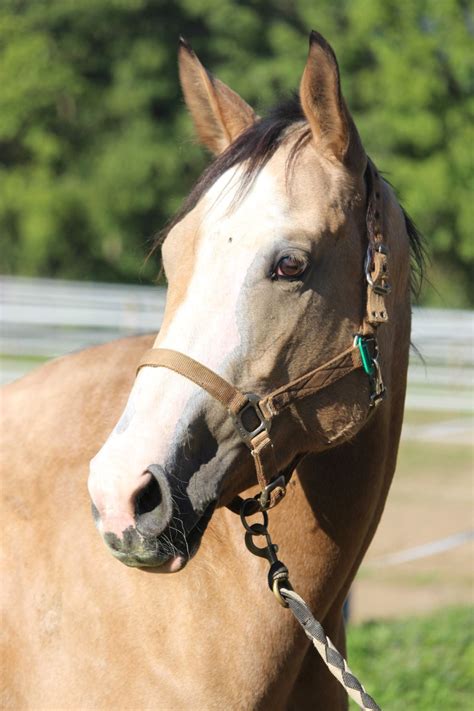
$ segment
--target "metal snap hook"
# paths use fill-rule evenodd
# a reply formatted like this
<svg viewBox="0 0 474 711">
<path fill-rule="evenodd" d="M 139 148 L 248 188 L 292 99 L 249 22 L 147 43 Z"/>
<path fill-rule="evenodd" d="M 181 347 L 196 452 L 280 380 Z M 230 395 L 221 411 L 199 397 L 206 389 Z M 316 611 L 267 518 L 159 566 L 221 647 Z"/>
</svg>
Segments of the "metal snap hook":
<svg viewBox="0 0 474 711">
<path fill-rule="evenodd" d="M 260 508 L 258 501 L 255 499 L 247 499 L 242 502 L 240 513 L 240 519 L 246 531 L 253 535 L 265 535 L 265 533 L 255 531 L 253 527 L 260 526 L 266 530 L 268 525 L 268 513 Z M 246 519 L 248 517 L 258 513 L 262 514 L 263 519 L 263 523 L 259 524 L 249 524 Z"/>
</svg>

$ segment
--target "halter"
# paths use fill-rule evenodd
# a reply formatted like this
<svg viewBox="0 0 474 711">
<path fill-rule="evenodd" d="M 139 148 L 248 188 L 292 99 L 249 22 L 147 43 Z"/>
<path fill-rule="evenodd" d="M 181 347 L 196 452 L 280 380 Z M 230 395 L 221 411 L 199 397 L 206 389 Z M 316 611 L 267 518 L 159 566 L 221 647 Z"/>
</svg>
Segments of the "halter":
<svg viewBox="0 0 474 711">
<path fill-rule="evenodd" d="M 279 472 L 276 462 L 270 432 L 273 420 L 292 404 L 315 394 L 361 367 L 370 379 L 370 409 L 374 408 L 384 397 L 385 389 L 378 359 L 376 332 L 377 327 L 388 320 L 384 297 L 391 292 L 388 280 L 388 248 L 384 242 L 381 224 L 381 198 L 380 177 L 372 161 L 368 159 L 365 177 L 368 197 L 367 201 L 366 222 L 368 245 L 364 266 L 367 288 L 366 311 L 359 331 L 350 346 L 341 353 L 323 364 L 263 397 L 253 393 L 243 393 L 216 373 L 188 356 L 177 351 L 159 348 L 147 350 L 139 362 L 137 374 L 142 367 L 162 367 L 167 368 L 187 378 L 205 390 L 225 407 L 240 438 L 250 450 L 254 459 L 257 478 L 261 491 L 258 497 L 258 508 L 265 511 L 279 503 L 286 493 L 286 486 L 296 465 L 294 464 L 283 473 Z M 236 505 L 233 501 L 229 506 L 235 511 Z"/>
</svg>

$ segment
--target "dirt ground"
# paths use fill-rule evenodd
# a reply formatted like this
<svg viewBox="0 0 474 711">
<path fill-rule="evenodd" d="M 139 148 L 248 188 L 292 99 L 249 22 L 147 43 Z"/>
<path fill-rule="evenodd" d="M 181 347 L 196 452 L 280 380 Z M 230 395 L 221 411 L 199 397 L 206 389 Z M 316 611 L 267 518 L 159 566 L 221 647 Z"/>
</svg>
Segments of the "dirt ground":
<svg viewBox="0 0 474 711">
<path fill-rule="evenodd" d="M 447 605 L 474 603 L 474 588 L 473 584 L 474 542 L 472 538 L 451 549 L 408 562 L 392 564 L 386 556 L 464 532 L 472 531 L 474 527 L 473 486 L 473 448 L 468 444 L 447 444 L 448 439 L 437 442 L 409 439 L 402 442 L 397 470 L 382 521 L 355 582 L 351 598 L 351 622 L 373 619 L 404 617 L 410 614 L 422 614 Z"/>
</svg>

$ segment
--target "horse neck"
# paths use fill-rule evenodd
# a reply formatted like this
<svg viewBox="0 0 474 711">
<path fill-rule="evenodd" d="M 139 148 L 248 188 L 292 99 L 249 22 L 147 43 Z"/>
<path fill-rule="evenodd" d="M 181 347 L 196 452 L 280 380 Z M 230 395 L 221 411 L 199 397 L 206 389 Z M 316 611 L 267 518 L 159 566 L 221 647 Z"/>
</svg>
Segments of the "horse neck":
<svg viewBox="0 0 474 711">
<path fill-rule="evenodd" d="M 330 635 L 339 635 L 342 605 L 358 568 L 378 525 L 395 468 L 403 412 L 408 354 L 410 319 L 409 297 L 406 292 L 392 312 L 392 319 L 384 334 L 385 350 L 384 373 L 389 389 L 387 398 L 364 428 L 350 441 L 319 454 L 308 455 L 298 467 L 289 485 L 285 499 L 269 513 L 269 529 L 273 542 L 279 546 L 278 556 L 288 566 L 291 584 L 308 602 L 317 618 L 322 621 Z M 243 617 L 250 616 L 255 626 L 255 634 L 252 638 L 254 653 L 260 659 L 265 659 L 270 638 L 279 652 L 279 663 L 292 667 L 297 641 L 301 642 L 298 631 L 288 624 L 288 616 L 278 605 L 267 585 L 268 562 L 254 556 L 244 546 L 244 530 L 238 516 L 225 509 L 219 509 L 212 520 L 203 545 L 201 564 L 212 566 L 225 590 L 225 598 Z M 395 352 L 397 358 L 389 358 L 387 354 Z M 245 494 L 253 495 L 256 491 L 251 490 Z M 275 661 L 274 650 L 270 658 Z"/>
</svg>

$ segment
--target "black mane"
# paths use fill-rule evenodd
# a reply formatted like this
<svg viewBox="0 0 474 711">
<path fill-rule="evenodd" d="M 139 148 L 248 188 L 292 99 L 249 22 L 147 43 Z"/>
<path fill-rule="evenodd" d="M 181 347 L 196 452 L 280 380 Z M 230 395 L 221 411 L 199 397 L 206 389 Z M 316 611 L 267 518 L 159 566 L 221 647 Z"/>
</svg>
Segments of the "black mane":
<svg viewBox="0 0 474 711">
<path fill-rule="evenodd" d="M 168 232 L 192 210 L 216 181 L 231 168 L 239 164 L 245 164 L 245 168 L 241 181 L 238 197 L 243 195 L 246 190 L 279 147 L 291 128 L 301 128 L 306 121 L 298 95 L 294 93 L 291 97 L 281 102 L 269 110 L 267 114 L 242 133 L 229 147 L 212 162 L 197 181 L 178 212 L 158 237 L 151 253 L 160 247 Z M 412 276 L 411 283 L 413 295 L 418 296 L 423 278 L 425 255 L 424 239 L 402 206 L 407 233 L 409 238 L 412 267 Z M 289 156 L 289 167 L 297 156 L 298 152 L 312 136 L 308 125 L 296 142 Z"/>
</svg>

